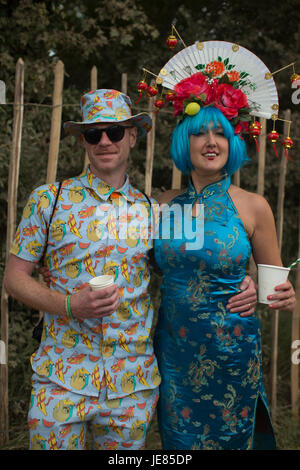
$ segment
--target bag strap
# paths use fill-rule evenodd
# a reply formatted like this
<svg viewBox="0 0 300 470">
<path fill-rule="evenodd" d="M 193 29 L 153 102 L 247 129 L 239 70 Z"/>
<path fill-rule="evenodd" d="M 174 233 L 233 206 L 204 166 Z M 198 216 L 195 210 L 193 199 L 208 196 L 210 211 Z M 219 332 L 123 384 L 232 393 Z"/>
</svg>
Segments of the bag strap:
<svg viewBox="0 0 300 470">
<path fill-rule="evenodd" d="M 44 261 L 47 249 L 48 243 L 49 234 L 51 223 L 53 218 L 57 203 L 60 193 L 62 185 L 62 181 L 61 183 L 60 181 L 57 189 L 57 193 L 55 199 L 54 205 L 52 211 L 47 228 L 46 234 L 46 238 L 43 251 L 42 256 L 40 260 L 40 264 L 44 265 Z"/>
<path fill-rule="evenodd" d="M 148 202 L 150 206 L 151 209 L 152 205 L 152 204 L 150 199 L 147 194 L 142 191 L 140 192 L 144 195 Z"/>
</svg>

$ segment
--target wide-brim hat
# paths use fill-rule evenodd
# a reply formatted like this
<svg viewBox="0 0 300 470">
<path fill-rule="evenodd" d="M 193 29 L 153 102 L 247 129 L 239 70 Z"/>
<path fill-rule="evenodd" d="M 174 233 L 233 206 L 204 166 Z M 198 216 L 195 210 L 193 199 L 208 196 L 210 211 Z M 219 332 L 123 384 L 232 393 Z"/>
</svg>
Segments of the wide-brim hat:
<svg viewBox="0 0 300 470">
<path fill-rule="evenodd" d="M 111 89 L 100 89 L 86 93 L 81 98 L 81 108 L 83 120 L 80 122 L 70 121 L 64 122 L 64 128 L 66 132 L 74 135 L 78 135 L 82 132 L 82 128 L 86 125 L 101 123 L 114 123 L 129 122 L 138 129 L 138 136 L 141 137 L 147 134 L 152 128 L 152 119 L 148 113 L 143 112 L 136 115 L 132 115 L 131 107 L 132 103 L 131 102 L 130 97 L 119 91 Z"/>
</svg>

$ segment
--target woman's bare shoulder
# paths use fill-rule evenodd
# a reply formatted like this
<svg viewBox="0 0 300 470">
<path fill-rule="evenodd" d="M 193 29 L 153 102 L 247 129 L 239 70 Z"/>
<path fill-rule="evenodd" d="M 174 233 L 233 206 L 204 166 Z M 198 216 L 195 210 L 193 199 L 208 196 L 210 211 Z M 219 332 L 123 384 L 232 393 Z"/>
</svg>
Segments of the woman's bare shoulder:
<svg viewBox="0 0 300 470">
<path fill-rule="evenodd" d="M 270 206 L 266 199 L 262 195 L 252 192 L 246 190 L 234 185 L 231 185 L 229 191 L 230 195 L 232 199 L 236 205 L 241 205 L 247 208 L 248 211 L 263 212 L 269 212 Z"/>
<path fill-rule="evenodd" d="M 184 189 L 172 189 L 164 192 L 159 195 L 158 200 L 159 204 L 166 204 L 173 200 L 176 197 L 181 194 L 186 190 Z"/>
</svg>

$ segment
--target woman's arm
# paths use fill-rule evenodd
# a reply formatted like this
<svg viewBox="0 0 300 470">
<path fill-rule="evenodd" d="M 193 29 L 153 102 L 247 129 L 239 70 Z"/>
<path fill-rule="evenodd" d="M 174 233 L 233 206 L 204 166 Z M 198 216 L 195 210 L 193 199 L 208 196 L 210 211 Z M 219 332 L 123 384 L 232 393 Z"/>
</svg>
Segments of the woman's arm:
<svg viewBox="0 0 300 470">
<path fill-rule="evenodd" d="M 277 266 L 282 266 L 282 262 L 279 249 L 274 218 L 271 208 L 265 199 L 260 196 L 256 195 L 253 199 L 253 203 L 255 218 L 255 225 L 251 241 L 253 249 L 253 256 L 256 264 L 269 264 Z M 275 287 L 275 290 L 279 292 L 268 297 L 271 300 L 274 302 L 268 307 L 278 310 L 282 309 L 284 310 L 293 311 L 295 307 L 296 299 L 293 287 L 289 280 L 284 283 Z"/>
<path fill-rule="evenodd" d="M 265 198 L 257 194 L 235 188 L 232 193 L 232 197 L 251 241 L 253 256 L 256 264 L 269 264 L 278 266 L 282 266 L 282 262 L 279 249 L 274 218 L 271 208 Z M 289 280 L 275 288 L 279 292 L 269 297 L 274 301 L 269 307 L 273 309 L 293 311 L 295 304 L 295 292 Z"/>
</svg>

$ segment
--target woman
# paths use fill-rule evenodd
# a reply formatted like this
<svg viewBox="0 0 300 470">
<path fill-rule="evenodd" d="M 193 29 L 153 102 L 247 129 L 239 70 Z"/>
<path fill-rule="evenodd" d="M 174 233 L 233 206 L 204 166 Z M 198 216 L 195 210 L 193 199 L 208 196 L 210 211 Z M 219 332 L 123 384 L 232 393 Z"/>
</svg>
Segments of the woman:
<svg viewBox="0 0 300 470">
<path fill-rule="evenodd" d="M 238 287 L 245 275 L 245 271 L 251 252 L 256 263 L 282 265 L 276 235 L 274 220 L 271 209 L 265 199 L 231 184 L 231 175 L 242 166 L 248 158 L 244 141 L 236 134 L 233 126 L 220 110 L 210 104 L 191 116 L 186 114 L 182 122 L 177 125 L 172 136 L 171 155 L 176 165 L 182 172 L 191 175 L 188 187 L 185 191 L 175 190 L 165 192 L 161 198 L 160 203 L 183 208 L 190 204 L 194 226 L 204 204 L 204 241 L 201 249 L 193 249 L 193 245 L 187 245 L 185 235 L 175 237 L 176 216 L 163 217 L 160 229 L 162 234 L 165 219 L 170 225 L 170 239 L 161 238 L 155 240 L 155 258 L 162 272 L 162 300 L 156 334 L 156 352 L 162 377 L 159 407 L 159 423 L 164 449 L 275 449 L 275 443 L 262 376 L 260 334 L 260 325 L 257 316 L 244 317 L 230 312 L 227 308 L 228 298 L 238 291 Z M 294 308 L 295 298 L 293 289 L 288 280 L 276 295 L 275 307 L 290 310 Z M 188 215 L 179 222 L 184 224 Z"/>
</svg>

